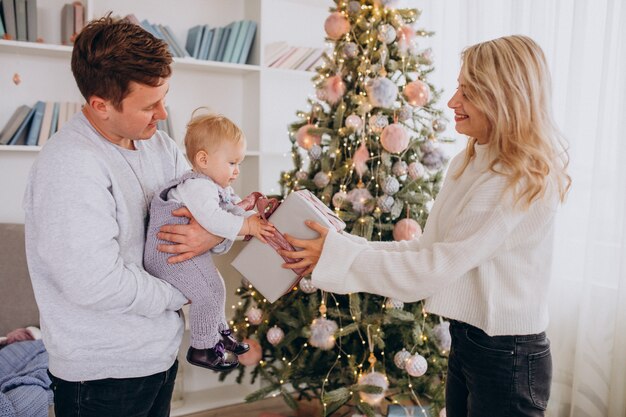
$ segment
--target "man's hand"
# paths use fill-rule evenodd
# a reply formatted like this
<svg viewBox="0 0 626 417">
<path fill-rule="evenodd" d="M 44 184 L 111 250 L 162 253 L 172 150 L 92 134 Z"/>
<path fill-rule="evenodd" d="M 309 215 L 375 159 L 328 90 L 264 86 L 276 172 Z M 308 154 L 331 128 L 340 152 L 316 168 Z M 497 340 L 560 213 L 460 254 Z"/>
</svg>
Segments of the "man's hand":
<svg viewBox="0 0 626 417">
<path fill-rule="evenodd" d="M 281 267 L 289 269 L 307 267 L 306 271 L 301 275 L 308 275 L 313 271 L 318 262 L 322 252 L 326 237 L 329 231 L 329 229 L 313 221 L 308 220 L 304 222 L 309 228 L 319 233 L 320 237 L 309 240 L 297 239 L 287 235 L 285 235 L 286 240 L 295 247 L 303 248 L 301 250 L 289 251 L 281 250 L 278 254 L 297 259 L 301 259 L 300 261 L 293 263 L 284 263 Z"/>
<path fill-rule="evenodd" d="M 190 218 L 189 224 L 184 225 L 178 224 L 166 225 L 162 227 L 157 235 L 158 239 L 174 242 L 174 244 L 162 244 L 158 245 L 158 250 L 167 253 L 176 254 L 168 259 L 169 264 L 181 262 L 202 254 L 208 251 L 223 241 L 222 237 L 216 236 L 205 230 L 193 217 L 190 212 L 185 206 L 172 212 L 174 216 Z"/>
</svg>

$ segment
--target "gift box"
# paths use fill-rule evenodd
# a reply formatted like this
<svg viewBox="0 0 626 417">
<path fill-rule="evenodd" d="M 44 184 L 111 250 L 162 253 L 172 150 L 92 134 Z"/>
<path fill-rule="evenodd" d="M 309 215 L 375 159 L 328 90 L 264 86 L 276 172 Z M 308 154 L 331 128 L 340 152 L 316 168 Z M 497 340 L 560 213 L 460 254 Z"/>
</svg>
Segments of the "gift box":
<svg viewBox="0 0 626 417">
<path fill-rule="evenodd" d="M 301 277 L 293 270 L 282 268 L 281 265 L 286 262 L 271 245 L 266 244 L 253 237 L 231 263 L 269 302 L 273 302 L 292 289 L 298 282 Z M 289 194 L 275 210 L 268 220 L 274 225 L 279 234 L 286 234 L 301 239 L 314 239 L 319 235 L 304 224 L 304 220 L 313 220 L 327 227 L 340 231 L 345 228 L 345 223 L 329 208 L 308 190 L 299 190 Z"/>
</svg>

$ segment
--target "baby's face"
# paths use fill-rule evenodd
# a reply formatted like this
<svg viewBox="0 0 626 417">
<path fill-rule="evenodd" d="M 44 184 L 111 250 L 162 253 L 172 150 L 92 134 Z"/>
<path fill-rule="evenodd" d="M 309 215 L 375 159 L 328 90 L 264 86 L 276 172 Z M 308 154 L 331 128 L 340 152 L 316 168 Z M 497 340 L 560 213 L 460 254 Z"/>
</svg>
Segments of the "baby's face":
<svg viewBox="0 0 626 417">
<path fill-rule="evenodd" d="M 240 172 L 240 165 L 245 156 L 246 146 L 245 141 L 240 141 L 236 143 L 229 141 L 224 141 L 217 150 L 209 154 L 206 167 L 201 169 L 202 173 L 208 176 L 219 185 L 224 188 L 230 186 L 234 180 L 236 180 Z"/>
</svg>

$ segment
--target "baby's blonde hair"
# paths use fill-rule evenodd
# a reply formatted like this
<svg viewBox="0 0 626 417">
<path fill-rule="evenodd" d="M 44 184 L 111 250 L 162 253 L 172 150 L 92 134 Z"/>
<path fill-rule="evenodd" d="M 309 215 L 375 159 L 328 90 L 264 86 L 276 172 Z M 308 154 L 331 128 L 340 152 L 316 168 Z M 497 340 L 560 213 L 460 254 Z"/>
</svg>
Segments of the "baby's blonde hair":
<svg viewBox="0 0 626 417">
<path fill-rule="evenodd" d="M 219 114 L 211 113 L 199 115 L 195 115 L 199 108 L 192 113 L 192 118 L 187 125 L 187 129 L 184 140 L 187 157 L 192 165 L 195 165 L 195 156 L 200 151 L 204 151 L 210 154 L 216 151 L 219 147 L 228 142 L 233 143 L 245 142 L 245 137 L 242 130 L 236 124 L 226 117 Z"/>
<path fill-rule="evenodd" d="M 462 54 L 462 73 L 465 85 L 464 90 L 468 100 L 485 115 L 489 123 L 489 150 L 496 156 L 489 169 L 507 176 L 509 180 L 507 190 L 513 190 L 515 203 L 522 202 L 523 208 L 528 208 L 532 202 L 544 195 L 550 179 L 554 179 L 561 202 L 565 197 L 571 184 L 571 177 L 566 173 L 569 160 L 564 140 L 557 128 L 551 112 L 551 85 L 549 69 L 543 52 L 537 43 L 527 36 L 512 35 L 466 47 Z M 475 138 L 469 138 L 465 160 L 457 176 L 461 175 L 474 155 Z"/>
</svg>

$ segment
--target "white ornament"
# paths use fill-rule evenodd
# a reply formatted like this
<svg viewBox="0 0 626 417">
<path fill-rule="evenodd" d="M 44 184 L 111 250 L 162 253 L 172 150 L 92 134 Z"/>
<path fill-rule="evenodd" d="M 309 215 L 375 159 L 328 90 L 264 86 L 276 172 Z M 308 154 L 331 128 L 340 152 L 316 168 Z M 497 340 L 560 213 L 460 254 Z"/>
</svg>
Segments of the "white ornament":
<svg viewBox="0 0 626 417">
<path fill-rule="evenodd" d="M 376 107 L 391 108 L 396 100 L 398 95 L 398 88 L 394 82 L 385 77 L 378 77 L 368 81 L 365 86 L 368 97 L 371 104 Z"/>
<path fill-rule="evenodd" d="M 313 321 L 310 327 L 311 335 L 308 342 L 313 346 L 323 350 L 331 350 L 335 345 L 335 338 L 334 334 L 338 328 L 337 322 L 320 317 L 314 320 Z"/>
<path fill-rule="evenodd" d="M 348 194 L 344 191 L 339 191 L 333 195 L 332 199 L 332 203 L 335 208 L 342 208 L 348 200 Z"/>
<path fill-rule="evenodd" d="M 348 7 L 347 9 L 349 14 L 351 15 L 355 15 L 360 13 L 361 9 L 361 5 L 359 1 L 353 0 L 348 3 Z"/>
<path fill-rule="evenodd" d="M 411 118 L 413 114 L 413 108 L 407 105 L 403 105 L 397 112 L 398 121 L 402 122 L 407 120 Z"/>
<path fill-rule="evenodd" d="M 392 25 L 386 24 L 384 24 L 379 27 L 378 36 L 378 40 L 385 43 L 385 44 L 389 44 L 393 42 L 396 38 L 396 33 L 395 29 Z"/>
<path fill-rule="evenodd" d="M 370 116 L 368 123 L 371 130 L 375 133 L 381 133 L 385 127 L 387 127 L 389 123 L 387 117 L 383 115 L 379 114 L 374 115 Z"/>
<path fill-rule="evenodd" d="M 382 212 L 386 213 L 390 212 L 392 208 L 395 201 L 394 198 L 388 195 L 382 195 L 377 198 L 377 205 L 381 210 Z"/>
<path fill-rule="evenodd" d="M 323 188 L 330 183 L 330 178 L 328 174 L 324 172 L 321 171 L 315 174 L 313 181 L 314 183 L 318 188 Z"/>
<path fill-rule="evenodd" d="M 450 351 L 451 345 L 451 336 L 449 328 L 451 323 L 447 321 L 443 321 L 443 322 L 436 325 L 433 330 L 435 337 L 438 342 L 440 348 L 445 351 Z"/>
<path fill-rule="evenodd" d="M 275 325 L 270 329 L 268 331 L 266 336 L 269 343 L 275 346 L 280 343 L 283 339 L 284 338 L 284 334 L 283 330 Z"/>
<path fill-rule="evenodd" d="M 372 385 L 376 386 L 381 387 L 382 391 L 381 393 L 377 394 L 360 392 L 359 394 L 361 399 L 367 403 L 371 405 L 376 405 L 380 403 L 384 397 L 387 389 L 389 385 L 387 378 L 384 374 L 377 372 L 371 372 L 360 375 L 358 382 L 358 385 Z"/>
<path fill-rule="evenodd" d="M 408 166 L 406 162 L 402 161 L 398 161 L 393 164 L 392 169 L 392 173 L 398 177 L 401 177 L 407 174 L 408 170 Z"/>
<path fill-rule="evenodd" d="M 307 294 L 313 293 L 317 291 L 317 289 L 312 283 L 311 279 L 304 278 L 300 280 L 299 285 L 300 290 Z"/>
<path fill-rule="evenodd" d="M 352 205 L 353 211 L 354 211 L 360 214 L 370 213 L 373 209 L 372 196 L 368 189 L 364 188 L 353 188 L 348 194 L 348 201 L 350 201 Z"/>
<path fill-rule="evenodd" d="M 400 186 L 399 182 L 395 177 L 391 176 L 387 176 L 383 182 L 382 187 L 384 193 L 389 195 L 393 195 L 399 191 Z"/>
<path fill-rule="evenodd" d="M 309 150 L 308 154 L 311 159 L 315 161 L 316 160 L 317 160 L 321 157 L 322 151 L 321 147 L 319 145 L 315 144 Z"/>
<path fill-rule="evenodd" d="M 399 309 L 397 310 L 403 309 L 405 303 L 400 300 L 393 298 L 388 298 L 385 304 L 385 308 L 388 309 Z"/>
<path fill-rule="evenodd" d="M 308 173 L 305 171 L 301 170 L 296 172 L 295 176 L 297 180 L 306 180 L 308 177 Z"/>
<path fill-rule="evenodd" d="M 355 58 L 358 54 L 358 48 L 357 44 L 352 42 L 349 42 L 344 45 L 343 51 L 344 55 L 348 58 Z"/>
<path fill-rule="evenodd" d="M 436 119 L 432 121 L 432 126 L 434 131 L 438 133 L 445 131 L 446 127 L 446 121 L 443 119 Z"/>
<path fill-rule="evenodd" d="M 405 365 L 405 369 L 409 375 L 416 377 L 422 376 L 426 373 L 428 366 L 426 359 L 422 356 L 418 354 L 414 354 L 407 360 Z"/>
<path fill-rule="evenodd" d="M 410 352 L 403 348 L 401 351 L 397 352 L 394 356 L 394 364 L 400 369 L 405 369 L 406 363 L 407 360 L 412 356 Z"/>
<path fill-rule="evenodd" d="M 419 162 L 413 162 L 409 164 L 408 169 L 408 174 L 411 179 L 415 180 L 420 179 L 425 175 L 426 171 L 424 166 Z"/>
<path fill-rule="evenodd" d="M 247 318 L 249 323 L 255 325 L 259 325 L 262 321 L 263 311 L 260 309 L 256 307 L 252 307 L 247 311 L 246 316 Z"/>
<path fill-rule="evenodd" d="M 362 129 L 363 125 L 363 121 L 360 116 L 359 116 L 355 114 L 351 114 L 346 118 L 345 122 L 345 126 L 352 129 L 357 132 L 358 132 Z"/>
</svg>

